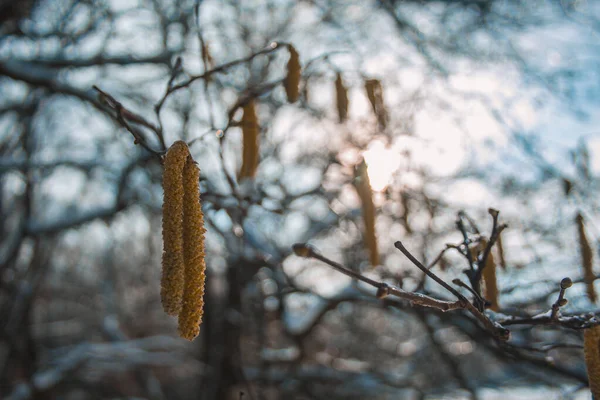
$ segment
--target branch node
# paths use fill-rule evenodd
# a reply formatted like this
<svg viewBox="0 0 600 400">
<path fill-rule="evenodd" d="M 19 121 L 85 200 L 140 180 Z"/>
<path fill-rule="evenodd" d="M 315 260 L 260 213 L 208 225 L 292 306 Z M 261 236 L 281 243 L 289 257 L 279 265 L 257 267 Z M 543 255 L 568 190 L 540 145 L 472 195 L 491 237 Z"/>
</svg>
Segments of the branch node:
<svg viewBox="0 0 600 400">
<path fill-rule="evenodd" d="M 297 243 L 292 246 L 292 248 L 294 252 L 297 256 L 305 258 L 309 258 L 313 257 L 315 252 L 313 248 L 309 245 L 305 243 Z"/>
<path fill-rule="evenodd" d="M 390 294 L 390 288 L 388 284 L 384 283 L 382 283 L 378 288 L 376 293 L 376 297 L 380 299 L 384 299 L 386 297 Z"/>
</svg>

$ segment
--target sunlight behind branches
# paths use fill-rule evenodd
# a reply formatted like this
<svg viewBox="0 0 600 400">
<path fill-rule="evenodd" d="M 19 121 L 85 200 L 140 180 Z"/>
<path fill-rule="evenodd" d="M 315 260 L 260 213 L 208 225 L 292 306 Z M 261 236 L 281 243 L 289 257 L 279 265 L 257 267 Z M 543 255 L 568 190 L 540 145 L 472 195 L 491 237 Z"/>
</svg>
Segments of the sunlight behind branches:
<svg viewBox="0 0 600 400">
<path fill-rule="evenodd" d="M 400 165 L 400 155 L 391 148 L 387 147 L 382 140 L 378 139 L 370 143 L 367 150 L 363 154 L 363 156 L 367 165 L 367 169 L 371 186 L 374 191 L 381 192 L 387 187 L 394 173 L 396 172 Z"/>
</svg>

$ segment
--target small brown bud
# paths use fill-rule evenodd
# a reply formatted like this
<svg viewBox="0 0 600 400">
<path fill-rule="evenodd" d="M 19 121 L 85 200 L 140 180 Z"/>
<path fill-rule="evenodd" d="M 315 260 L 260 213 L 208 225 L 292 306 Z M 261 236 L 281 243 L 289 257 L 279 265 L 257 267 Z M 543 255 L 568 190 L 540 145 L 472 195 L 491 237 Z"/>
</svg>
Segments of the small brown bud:
<svg viewBox="0 0 600 400">
<path fill-rule="evenodd" d="M 294 252 L 297 256 L 307 258 L 311 257 L 311 256 L 313 252 L 312 248 L 306 244 L 302 243 L 297 243 L 292 246 L 292 248 Z"/>
<path fill-rule="evenodd" d="M 510 330 L 509 330 L 505 328 L 501 328 L 503 329 L 498 329 L 498 336 L 500 340 L 502 340 L 506 341 L 510 340 L 511 333 Z"/>
<path fill-rule="evenodd" d="M 568 303 L 568 299 L 564 298 L 562 299 L 558 302 L 559 307 L 563 307 L 567 305 Z"/>
<path fill-rule="evenodd" d="M 560 284 L 561 288 L 562 289 L 566 289 L 570 288 L 573 284 L 572 280 L 570 278 L 566 277 L 567 278 L 562 279 Z"/>
</svg>

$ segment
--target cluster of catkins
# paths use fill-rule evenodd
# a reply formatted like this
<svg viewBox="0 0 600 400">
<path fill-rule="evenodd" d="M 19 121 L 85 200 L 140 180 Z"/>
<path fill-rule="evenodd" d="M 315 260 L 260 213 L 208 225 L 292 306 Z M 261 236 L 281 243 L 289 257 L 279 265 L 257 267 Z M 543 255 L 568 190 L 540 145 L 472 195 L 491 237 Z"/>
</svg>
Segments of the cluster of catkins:
<svg viewBox="0 0 600 400">
<path fill-rule="evenodd" d="M 243 107 L 243 114 L 240 123 L 242 130 L 243 142 L 242 165 L 237 177 L 239 181 L 250 178 L 254 178 L 257 170 L 259 159 L 259 138 L 260 128 L 256 112 L 256 107 L 254 99 L 249 99 Z M 287 75 L 283 82 L 288 101 L 292 103 L 298 100 L 301 76 L 301 66 L 298 53 L 292 45 L 287 45 L 290 55 L 287 67 Z"/>
<path fill-rule="evenodd" d="M 199 192 L 199 170 L 189 152 L 187 144 L 182 141 L 177 141 L 167 151 L 164 162 L 163 187 L 164 191 L 163 214 L 163 249 L 161 291 L 161 302 L 166 313 L 178 317 L 178 328 L 180 336 L 192 341 L 198 334 L 203 312 L 203 301 L 205 281 L 204 225 Z"/>
<path fill-rule="evenodd" d="M 365 162 L 364 161 L 356 168 L 355 187 L 358 195 L 361 201 L 364 227 L 365 244 L 369 253 L 370 266 L 374 267 L 380 264 L 380 259 L 375 226 L 376 212 L 372 196 L 372 191 Z M 370 103 L 379 123 L 380 129 L 385 129 L 387 125 L 388 116 L 384 101 L 383 92 L 383 88 L 380 81 L 376 79 L 367 79 L 365 82 L 365 89 Z M 338 117 L 340 123 L 345 122 L 348 116 L 348 109 L 349 103 L 348 94 L 348 90 L 343 80 L 342 75 L 338 72 L 336 76 L 335 84 L 336 102 Z"/>
<path fill-rule="evenodd" d="M 199 171 L 185 142 L 177 141 L 170 147 L 165 156 L 163 182 L 164 193 L 163 214 L 163 251 L 161 289 L 161 302 L 166 313 L 178 317 L 178 328 L 180 336 L 191 341 L 198 335 L 203 313 L 205 277 L 204 227 L 199 190 Z M 254 100 L 250 99 L 243 106 L 243 115 L 240 122 L 243 138 L 242 166 L 238 174 L 238 180 L 255 177 L 259 160 L 259 136 L 260 130 Z M 366 246 L 370 254 L 370 265 L 375 266 L 380 263 L 375 228 L 375 208 L 365 161 L 357 167 L 355 185 L 362 204 Z M 584 330 L 584 351 L 591 391 L 596 398 L 600 398 L 600 325 Z M 597 298 L 594 285 L 595 276 L 592 270 L 592 251 L 586 235 L 583 216 L 578 214 L 576 220 L 578 231 L 581 257 L 588 297 L 594 303 Z M 293 46 L 287 45 L 290 55 L 287 67 L 287 75 L 283 82 L 288 101 L 292 103 L 298 100 L 301 77 L 301 66 L 298 53 Z M 388 116 L 383 99 L 383 89 L 379 80 L 371 79 L 365 81 L 367 96 L 382 129 L 386 128 Z M 490 301 L 492 310 L 498 311 L 498 289 L 496 281 L 496 262 L 490 253 L 487 258 L 483 276 L 485 297 Z M 348 95 L 341 74 L 337 73 L 335 82 L 336 102 L 339 121 L 344 123 L 348 114 Z M 505 268 L 504 252 L 500 235 L 498 242 L 500 265 Z M 478 248 L 471 249 L 476 254 L 486 247 L 487 243 L 483 241 Z"/>
</svg>

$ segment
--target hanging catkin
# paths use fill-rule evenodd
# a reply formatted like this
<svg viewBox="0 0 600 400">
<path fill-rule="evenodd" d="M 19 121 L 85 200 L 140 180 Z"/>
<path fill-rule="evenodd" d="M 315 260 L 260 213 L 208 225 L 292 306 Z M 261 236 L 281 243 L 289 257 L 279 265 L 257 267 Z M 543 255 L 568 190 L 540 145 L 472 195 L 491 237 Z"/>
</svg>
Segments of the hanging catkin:
<svg viewBox="0 0 600 400">
<path fill-rule="evenodd" d="M 256 113 L 254 100 L 250 100 L 243 108 L 243 115 L 240 123 L 242 128 L 243 140 L 243 151 L 242 166 L 238 175 L 238 181 L 247 178 L 254 178 L 258 166 L 259 156 L 259 127 Z"/>
<path fill-rule="evenodd" d="M 489 308 L 494 311 L 499 311 L 499 307 L 498 298 L 499 294 L 497 284 L 496 270 L 496 266 L 494 258 L 492 252 L 490 252 L 486 260 L 482 275 L 484 282 L 484 295 L 485 299 L 491 303 Z M 481 252 L 482 254 L 487 246 L 487 241 L 482 240 L 480 246 Z"/>
<path fill-rule="evenodd" d="M 563 189 L 564 191 L 565 197 L 568 197 L 570 194 L 573 188 L 573 185 L 571 181 L 565 178 L 562 181 L 563 185 Z"/>
<path fill-rule="evenodd" d="M 387 121 L 388 117 L 387 112 L 384 101 L 383 94 L 383 88 L 380 81 L 376 79 L 370 79 L 365 81 L 365 87 L 367 94 L 369 100 L 373 109 L 373 111 L 377 118 L 381 129 L 385 129 L 387 125 Z"/>
<path fill-rule="evenodd" d="M 594 399 L 600 399 L 600 326 L 595 326 L 584 330 L 584 353 L 590 389 Z"/>
<path fill-rule="evenodd" d="M 292 45 L 289 45 L 288 48 L 290 55 L 289 60 L 287 66 L 287 75 L 284 81 L 284 85 L 288 101 L 293 104 L 298 98 L 299 94 L 299 90 L 301 75 L 301 65 L 299 59 L 299 55 L 296 50 Z"/>
<path fill-rule="evenodd" d="M 444 272 L 448 270 L 450 266 L 450 263 L 446 255 L 443 255 L 440 260 L 439 262 L 439 266 L 442 272 L 443 270 Z"/>
<path fill-rule="evenodd" d="M 365 241 L 370 257 L 370 263 L 372 267 L 379 265 L 379 256 L 376 233 L 375 230 L 375 208 L 372 196 L 372 191 L 369 178 L 368 176 L 366 163 L 364 161 L 357 167 L 357 177 L 355 185 L 358 194 L 361 201 L 363 218 L 365 229 Z"/>
<path fill-rule="evenodd" d="M 377 113 L 378 102 L 376 92 L 376 87 L 380 86 L 379 81 L 374 79 L 370 79 L 365 81 L 365 86 L 368 98 L 370 102 L 373 109 L 374 113 Z"/>
<path fill-rule="evenodd" d="M 184 283 L 183 237 L 181 233 L 183 229 L 183 201 L 184 197 L 183 176 L 183 170 L 190 151 L 184 141 L 176 141 L 167 152 L 164 161 L 163 186 L 164 193 L 163 206 L 163 223 L 162 227 L 163 241 L 161 292 L 161 301 L 165 312 L 171 315 L 176 315 L 180 312 Z"/>
<path fill-rule="evenodd" d="M 190 154 L 186 142 L 176 141 L 167 152 L 164 162 L 163 187 L 164 191 L 163 216 L 163 266 L 161 282 L 161 299 L 164 309 L 169 315 L 179 315 L 179 331 L 181 336 L 189 340 L 197 336 L 203 311 L 203 300 L 205 276 L 204 245 L 204 228 L 199 191 L 199 171 Z"/>
<path fill-rule="evenodd" d="M 340 73 L 338 71 L 335 83 L 336 95 L 336 102 L 339 120 L 340 123 L 342 123 L 346 120 L 347 116 L 348 108 L 348 99 L 347 90 L 344 84 Z"/>
<path fill-rule="evenodd" d="M 499 259 L 499 263 L 500 267 L 504 270 L 506 270 L 506 264 L 504 248 L 502 238 L 502 231 L 498 236 L 496 246 L 497 244 L 497 248 Z"/>
<path fill-rule="evenodd" d="M 214 62 L 211 54 L 209 48 L 208 44 L 204 41 L 202 41 L 201 44 L 201 56 L 204 63 L 205 70 L 208 70 L 213 68 L 214 64 Z M 210 79 L 211 75 L 208 75 L 207 79 Z"/>
<path fill-rule="evenodd" d="M 179 333 L 184 339 L 192 340 L 198 335 L 203 313 L 203 301 L 205 281 L 205 272 L 204 235 L 205 231 L 199 193 L 199 171 L 193 159 L 189 157 L 184 169 L 183 180 L 185 190 L 183 206 L 184 221 L 183 226 L 183 251 L 185 267 L 185 280 L 181 311 L 179 315 Z"/>
<path fill-rule="evenodd" d="M 584 280 L 586 284 L 587 294 L 590 301 L 596 303 L 597 295 L 594 286 L 594 281 L 595 277 L 593 271 L 593 255 L 592 250 L 587 238 L 585 230 L 584 219 L 582 215 L 578 214 L 576 218 L 578 229 L 580 250 L 582 262 L 582 267 L 584 271 Z"/>
</svg>

